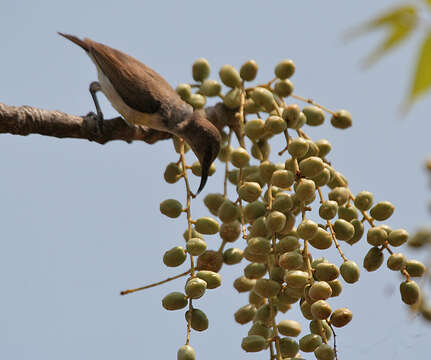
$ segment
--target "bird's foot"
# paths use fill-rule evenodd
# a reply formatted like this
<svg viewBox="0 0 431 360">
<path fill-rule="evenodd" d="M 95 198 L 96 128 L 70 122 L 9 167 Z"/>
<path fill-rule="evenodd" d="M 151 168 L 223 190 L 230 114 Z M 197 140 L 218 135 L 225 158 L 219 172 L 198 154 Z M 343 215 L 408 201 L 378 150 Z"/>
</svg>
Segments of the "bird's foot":
<svg viewBox="0 0 431 360">
<path fill-rule="evenodd" d="M 102 113 L 96 114 L 94 112 L 90 112 L 84 117 L 87 121 L 87 125 L 89 130 L 89 140 L 92 141 L 99 139 L 104 136 L 104 132 L 103 115 Z"/>
</svg>

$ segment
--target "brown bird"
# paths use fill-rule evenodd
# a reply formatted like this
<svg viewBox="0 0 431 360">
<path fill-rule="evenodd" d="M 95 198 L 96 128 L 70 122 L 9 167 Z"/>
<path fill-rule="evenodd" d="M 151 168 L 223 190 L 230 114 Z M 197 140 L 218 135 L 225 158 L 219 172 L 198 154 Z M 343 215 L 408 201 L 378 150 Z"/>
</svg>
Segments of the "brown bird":
<svg viewBox="0 0 431 360">
<path fill-rule="evenodd" d="M 103 129 L 103 116 L 96 95 L 96 91 L 102 91 L 113 106 L 129 124 L 143 125 L 153 129 L 170 133 L 183 138 L 189 145 L 201 163 L 201 181 L 197 194 L 205 187 L 210 167 L 219 152 L 221 137 L 217 128 L 207 119 L 203 110 L 195 110 L 188 104 L 184 102 L 171 86 L 156 72 L 144 64 L 132 57 L 115 49 L 87 38 L 82 40 L 75 36 L 62 33 L 58 33 L 84 49 L 87 54 L 96 66 L 98 74 L 98 82 L 92 82 L 89 89 L 96 107 L 99 129 Z"/>
</svg>

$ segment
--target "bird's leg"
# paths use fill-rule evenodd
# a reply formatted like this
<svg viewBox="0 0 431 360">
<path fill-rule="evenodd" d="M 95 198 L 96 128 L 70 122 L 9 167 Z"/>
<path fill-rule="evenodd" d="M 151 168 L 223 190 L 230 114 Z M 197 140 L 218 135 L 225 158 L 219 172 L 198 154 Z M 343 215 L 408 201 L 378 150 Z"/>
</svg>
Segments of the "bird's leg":
<svg viewBox="0 0 431 360">
<path fill-rule="evenodd" d="M 101 91 L 101 87 L 99 82 L 95 81 L 90 84 L 89 89 L 91 95 L 96 109 L 97 115 L 97 130 L 100 135 L 103 134 L 103 113 L 102 113 L 96 93 L 99 91 Z"/>
</svg>

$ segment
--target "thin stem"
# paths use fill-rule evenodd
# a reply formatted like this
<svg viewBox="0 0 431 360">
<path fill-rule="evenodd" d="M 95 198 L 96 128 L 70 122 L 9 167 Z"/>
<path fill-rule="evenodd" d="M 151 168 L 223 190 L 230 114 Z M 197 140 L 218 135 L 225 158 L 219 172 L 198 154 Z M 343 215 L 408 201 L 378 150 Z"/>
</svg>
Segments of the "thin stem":
<svg viewBox="0 0 431 360">
<path fill-rule="evenodd" d="M 294 94 L 289 95 L 294 99 L 302 101 L 315 106 L 331 114 L 332 115 L 336 116 L 336 113 L 333 111 L 317 103 L 311 99 L 308 99 L 301 96 Z"/>
<path fill-rule="evenodd" d="M 325 320 L 329 326 L 333 334 L 334 338 L 334 345 L 335 359 L 338 360 L 338 356 L 336 342 L 336 334 L 332 325 L 328 320 Z"/>
<path fill-rule="evenodd" d="M 225 162 L 225 166 L 224 183 L 224 196 L 226 199 L 227 195 L 228 175 L 229 171 L 229 157 L 228 155 Z M 227 147 L 229 148 L 231 143 L 232 133 L 232 129 L 230 128 L 228 136 Z"/>
<path fill-rule="evenodd" d="M 154 287 L 171 281 L 182 277 L 190 273 L 191 269 L 188 270 L 182 273 L 166 279 L 158 282 L 154 283 L 141 287 L 138 288 L 125 290 L 120 292 L 120 295 L 125 295 L 139 291 Z"/>
</svg>

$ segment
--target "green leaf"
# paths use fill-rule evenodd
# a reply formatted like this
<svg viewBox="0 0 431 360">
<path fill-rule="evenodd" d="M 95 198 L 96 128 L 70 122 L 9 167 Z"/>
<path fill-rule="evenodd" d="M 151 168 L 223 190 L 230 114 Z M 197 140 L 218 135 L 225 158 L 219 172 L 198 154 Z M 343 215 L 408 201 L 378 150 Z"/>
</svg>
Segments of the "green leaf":
<svg viewBox="0 0 431 360">
<path fill-rule="evenodd" d="M 369 21 L 365 24 L 355 29 L 346 35 L 349 37 L 381 28 L 387 28 L 387 34 L 383 42 L 365 59 L 364 64 L 365 66 L 369 66 L 378 60 L 390 50 L 399 45 L 407 38 L 416 27 L 418 20 L 417 7 L 409 5 L 397 7 Z"/>
<path fill-rule="evenodd" d="M 419 54 L 411 88 L 409 96 L 409 102 L 412 103 L 419 97 L 429 90 L 431 86 L 431 31 L 429 31 L 423 43 Z"/>
</svg>

